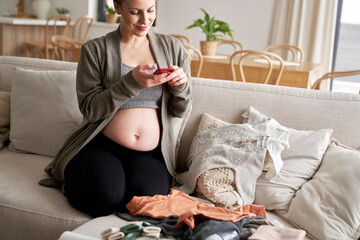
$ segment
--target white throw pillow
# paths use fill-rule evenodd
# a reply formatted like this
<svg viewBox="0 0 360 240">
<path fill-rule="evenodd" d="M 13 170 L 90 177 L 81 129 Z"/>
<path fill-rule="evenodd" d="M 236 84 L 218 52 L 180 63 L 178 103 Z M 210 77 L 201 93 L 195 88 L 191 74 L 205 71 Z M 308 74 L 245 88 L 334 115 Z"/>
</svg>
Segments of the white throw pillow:
<svg viewBox="0 0 360 240">
<path fill-rule="evenodd" d="M 11 94 L 8 92 L 0 91 L 0 149 L 3 148 L 3 147 L 5 143 L 8 139 L 9 137 L 10 123 L 10 100 Z"/>
<path fill-rule="evenodd" d="M 283 165 L 279 175 L 269 181 L 265 176 L 267 171 L 264 171 L 257 181 L 255 200 L 253 203 L 263 205 L 269 210 L 279 210 L 286 211 L 297 190 L 314 175 L 320 164 L 324 153 L 329 145 L 332 129 L 323 129 L 311 131 L 304 131 L 287 128 L 290 132 L 289 139 L 289 143 L 290 147 L 282 152 L 281 155 L 283 161 Z M 256 125 L 258 120 L 262 118 L 270 118 L 260 113 L 251 106 L 248 111 L 243 115 L 248 124 L 252 124 Z M 266 166 L 272 167 L 272 162 Z"/>
<path fill-rule="evenodd" d="M 311 180 L 304 184 L 296 194 L 290 205 L 288 212 L 282 216 L 299 227 L 305 230 L 313 237 L 317 239 L 359 239 L 360 235 L 360 193 L 359 189 L 360 181 L 360 176 L 359 172 L 360 166 L 360 151 L 344 146 L 335 140 L 328 148 L 324 155 L 322 162 L 318 170 Z"/>
<path fill-rule="evenodd" d="M 34 153 L 42 155 L 54 157 L 67 139 L 81 124 L 83 117 L 79 110 L 76 93 L 76 71 L 41 71 L 16 68 L 14 71 L 12 83 L 11 106 L 10 135 L 10 143 L 9 148 L 14 151 L 18 151 Z"/>
</svg>

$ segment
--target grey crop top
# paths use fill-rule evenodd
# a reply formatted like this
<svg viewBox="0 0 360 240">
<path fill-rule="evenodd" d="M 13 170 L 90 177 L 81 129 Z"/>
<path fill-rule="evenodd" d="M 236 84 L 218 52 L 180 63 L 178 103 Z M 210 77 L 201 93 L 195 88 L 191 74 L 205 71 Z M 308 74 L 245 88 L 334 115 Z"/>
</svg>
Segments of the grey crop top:
<svg viewBox="0 0 360 240">
<path fill-rule="evenodd" d="M 159 109 L 161 108 L 162 86 L 162 85 L 152 87 L 143 89 L 140 93 L 140 94 L 128 100 L 125 104 L 120 107 L 120 109 L 137 108 L 150 108 Z M 124 75 L 131 71 L 134 68 L 130 66 L 123 63 L 122 64 L 122 75 Z M 156 68 L 155 70 L 151 70 L 148 72 L 155 72 Z"/>
</svg>

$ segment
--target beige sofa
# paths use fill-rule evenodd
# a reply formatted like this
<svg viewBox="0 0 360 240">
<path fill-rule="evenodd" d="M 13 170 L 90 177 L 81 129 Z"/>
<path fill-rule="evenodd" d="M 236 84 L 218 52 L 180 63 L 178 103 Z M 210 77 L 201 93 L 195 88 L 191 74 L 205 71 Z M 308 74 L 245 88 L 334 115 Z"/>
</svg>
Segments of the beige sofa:
<svg viewBox="0 0 360 240">
<path fill-rule="evenodd" d="M 0 56 L 0 134 L 6 135 L 6 128 L 10 129 L 10 146 L 8 140 L 0 151 L 0 240 L 37 239 L 58 239 L 64 231 L 71 231 L 90 220 L 89 216 L 72 208 L 59 190 L 38 186 L 38 181 L 46 176 L 43 170 L 65 138 L 80 122 L 79 113 L 76 109 L 75 87 L 74 87 L 76 64 L 72 63 L 15 57 Z M 243 114 L 251 105 L 266 116 L 274 118 L 284 126 L 303 131 L 323 129 L 333 129 L 331 137 L 354 149 L 344 148 L 349 159 L 349 166 L 342 170 L 347 164 L 336 163 L 341 174 L 334 174 L 332 189 L 349 189 L 348 194 L 329 192 L 317 192 L 327 187 L 319 187 L 328 172 L 325 162 L 315 166 L 316 173 L 311 175 L 309 179 L 294 191 L 294 197 L 287 211 L 282 211 L 273 206 L 269 214 L 279 216 L 283 220 L 307 231 L 309 238 L 322 239 L 330 231 L 334 238 L 343 239 L 341 236 L 351 239 L 359 238 L 360 210 L 355 202 L 359 200 L 359 191 L 352 192 L 355 185 L 359 186 L 360 179 L 354 174 L 358 163 L 352 159 L 359 157 L 360 142 L 360 95 L 311 90 L 198 78 L 192 80 L 194 92 L 194 100 L 192 112 L 181 139 L 180 144 L 178 167 L 181 171 L 186 170 L 186 161 L 190 146 L 197 131 L 202 114 L 206 113 L 217 119 L 230 123 L 243 123 Z M 10 104 L 4 92 L 12 92 Z M 335 186 L 337 181 L 343 181 L 349 185 Z M 10 128 L 5 123 L 11 115 Z M 20 70 L 13 68 L 31 69 L 35 71 Z M 45 111 L 45 115 L 39 119 L 38 116 Z M 326 151 L 323 156 L 332 157 Z M 351 194 L 351 200 L 345 197 Z M 49 74 L 48 70 L 56 70 Z M 306 201 L 308 205 L 300 205 Z M 345 176 L 351 179 L 341 179 Z M 261 198 L 255 200 L 261 203 Z M 11 108 L 10 113 L 6 106 Z M 51 104 L 50 108 L 45 104 Z M 343 146 L 337 142 L 337 146 Z M 319 218 L 324 220 L 319 222 Z"/>
</svg>

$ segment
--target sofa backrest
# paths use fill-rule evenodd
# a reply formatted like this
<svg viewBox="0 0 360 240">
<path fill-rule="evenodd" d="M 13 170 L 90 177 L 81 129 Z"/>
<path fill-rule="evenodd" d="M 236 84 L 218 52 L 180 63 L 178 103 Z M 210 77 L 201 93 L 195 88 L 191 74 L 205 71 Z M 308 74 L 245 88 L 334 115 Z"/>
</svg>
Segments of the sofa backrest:
<svg viewBox="0 0 360 240">
<path fill-rule="evenodd" d="M 247 110 L 249 106 L 252 106 L 262 113 L 277 120 L 282 125 L 300 130 L 313 130 L 325 128 L 329 128 L 333 129 L 333 137 L 337 138 L 342 143 L 354 148 L 360 149 L 360 94 L 353 94 L 314 90 L 268 85 L 198 78 L 192 78 L 193 90 L 193 109 L 182 136 L 180 144 L 179 157 L 177 166 L 180 171 L 186 169 L 186 160 L 192 140 L 196 133 L 197 129 L 202 113 L 207 113 L 224 121 L 232 123 L 243 123 L 242 114 Z M 18 67 L 34 69 L 55 70 L 75 70 L 78 64 L 66 62 L 28 58 L 0 56 L 0 91 L 11 91 L 11 80 L 14 67 Z"/>
<path fill-rule="evenodd" d="M 48 60 L 31 58 L 20 57 L 4 56 L 0 56 L 0 91 L 4 91 L 11 92 L 11 85 L 13 70 L 16 66 L 17 67 L 28 69 L 47 70 L 76 70 L 77 63 Z"/>
<path fill-rule="evenodd" d="M 232 123 L 242 123 L 243 119 L 242 114 L 251 106 L 269 117 L 272 117 L 284 126 L 300 130 L 312 130 L 330 128 L 334 130 L 332 136 L 344 144 L 354 148 L 360 149 L 360 94 L 352 94 L 287 87 L 259 84 L 197 78 L 193 78 L 193 96 L 194 100 L 192 112 L 185 128 L 181 139 L 178 160 L 178 170 L 186 170 L 186 160 L 193 137 L 196 135 L 197 129 L 202 113 L 207 113 L 216 118 Z"/>
</svg>

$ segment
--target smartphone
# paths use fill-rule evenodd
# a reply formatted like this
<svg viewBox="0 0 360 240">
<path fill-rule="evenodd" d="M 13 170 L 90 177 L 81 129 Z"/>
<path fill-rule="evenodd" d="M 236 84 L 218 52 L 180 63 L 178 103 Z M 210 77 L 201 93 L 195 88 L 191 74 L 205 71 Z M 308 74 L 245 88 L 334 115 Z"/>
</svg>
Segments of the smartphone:
<svg viewBox="0 0 360 240">
<path fill-rule="evenodd" d="M 157 69 L 154 73 L 154 74 L 158 74 L 167 73 L 167 75 L 168 75 L 174 71 L 176 70 L 172 68 L 161 68 Z"/>
</svg>

